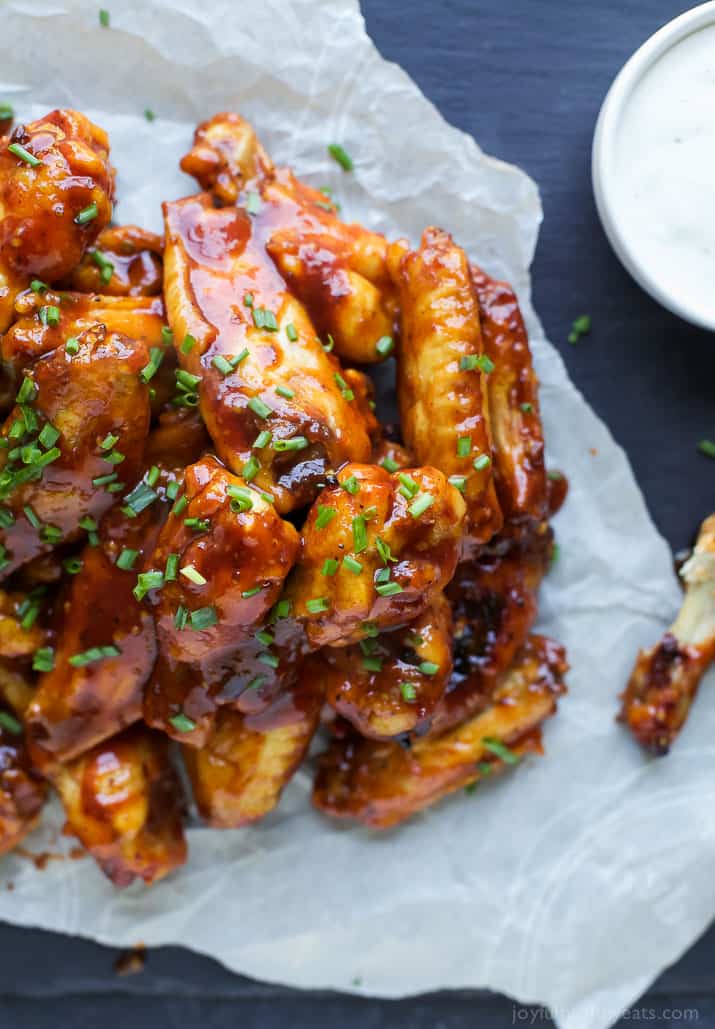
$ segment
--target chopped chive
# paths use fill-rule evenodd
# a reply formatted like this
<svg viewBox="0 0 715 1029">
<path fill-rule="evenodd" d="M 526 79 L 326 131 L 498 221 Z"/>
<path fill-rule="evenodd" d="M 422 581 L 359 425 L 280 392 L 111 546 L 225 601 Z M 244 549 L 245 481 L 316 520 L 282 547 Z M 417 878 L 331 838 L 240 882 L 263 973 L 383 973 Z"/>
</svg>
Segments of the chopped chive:
<svg viewBox="0 0 715 1029">
<path fill-rule="evenodd" d="M 419 485 L 412 477 L 404 473 L 400 473 L 398 476 L 401 486 L 398 492 L 407 499 L 411 499 L 417 495 L 419 491 Z"/>
<path fill-rule="evenodd" d="M 92 203 L 80 211 L 74 219 L 75 223 L 82 226 L 88 224 L 98 217 L 98 205 L 93 201 Z"/>
<path fill-rule="evenodd" d="M 451 475 L 448 480 L 450 484 L 462 493 L 464 493 L 466 489 L 467 480 L 465 476 Z"/>
<path fill-rule="evenodd" d="M 49 289 L 48 285 L 42 281 L 37 279 L 33 279 L 30 284 L 30 288 L 33 292 L 37 294 L 41 294 L 45 292 Z"/>
<path fill-rule="evenodd" d="M 330 602 L 328 598 L 324 597 L 317 598 L 312 598 L 306 601 L 306 608 L 309 613 L 317 614 L 329 610 Z"/>
<path fill-rule="evenodd" d="M 421 673 L 428 676 L 432 676 L 436 674 L 439 670 L 439 665 L 433 662 L 426 661 L 419 664 L 419 669 Z"/>
<path fill-rule="evenodd" d="M 272 311 L 262 307 L 256 308 L 254 307 L 252 313 L 253 320 L 255 327 L 265 329 L 268 331 L 278 331 L 278 324 Z"/>
<path fill-rule="evenodd" d="M 493 371 L 495 366 L 493 361 L 486 355 L 479 355 L 471 354 L 462 356 L 459 363 L 460 370 L 473 370 L 478 369 L 487 374 Z"/>
<path fill-rule="evenodd" d="M 175 627 L 180 631 L 184 629 L 188 620 L 188 609 L 183 605 L 179 605 L 175 613 L 174 622 Z"/>
<path fill-rule="evenodd" d="M 402 586 L 396 582 L 392 581 L 385 583 L 377 584 L 375 587 L 377 593 L 384 597 L 389 597 L 403 592 Z"/>
<path fill-rule="evenodd" d="M 71 356 L 78 354 L 80 344 L 77 337 L 69 337 L 66 342 L 65 347 L 65 352 Z"/>
<path fill-rule="evenodd" d="M 216 610 L 213 606 L 208 606 L 192 611 L 189 616 L 190 625 L 194 630 L 201 631 L 209 628 L 218 623 L 218 616 Z"/>
<path fill-rule="evenodd" d="M 528 402 L 520 404 L 520 408 L 523 413 L 532 413 L 533 409 L 533 405 Z"/>
<path fill-rule="evenodd" d="M 104 9 L 99 9 L 99 22 L 102 27 L 107 28 L 110 26 L 110 14 L 108 10 Z"/>
<path fill-rule="evenodd" d="M 293 323 L 289 322 L 286 326 L 286 335 L 289 341 L 293 342 L 297 341 L 298 337 L 298 333 Z"/>
<path fill-rule="evenodd" d="M 13 143 L 8 146 L 8 151 L 33 168 L 39 165 L 43 162 L 32 154 L 24 147 L 17 143 Z"/>
<path fill-rule="evenodd" d="M 327 334 L 327 343 L 322 344 L 323 349 L 326 353 L 330 353 L 334 348 L 334 340 L 331 334 Z"/>
<path fill-rule="evenodd" d="M 700 453 L 710 458 L 715 458 L 715 442 L 703 438 L 698 444 L 697 448 Z M 552 478 L 552 473 L 550 473 L 548 478 Z"/>
<path fill-rule="evenodd" d="M 104 456 L 103 459 L 104 460 L 111 464 L 117 465 L 121 463 L 125 460 L 125 455 L 118 451 L 114 450 Z"/>
<path fill-rule="evenodd" d="M 420 635 L 415 633 L 411 633 L 406 639 L 407 644 L 416 649 L 421 647 L 425 644 L 425 639 Z"/>
<path fill-rule="evenodd" d="M 119 440 L 119 436 L 111 433 L 108 433 L 100 443 L 100 449 L 104 451 L 111 450 Z"/>
<path fill-rule="evenodd" d="M 90 256 L 94 263 L 100 270 L 100 275 L 101 281 L 105 284 L 110 282 L 115 269 L 113 263 L 106 258 L 104 254 L 95 249 L 90 252 Z"/>
<path fill-rule="evenodd" d="M 575 344 L 580 340 L 581 336 L 588 334 L 591 329 L 591 315 L 585 314 L 574 319 L 568 338 L 569 343 Z"/>
<path fill-rule="evenodd" d="M 212 358 L 212 365 L 225 377 L 233 372 L 233 368 L 229 360 L 228 360 L 222 355 L 217 355 Z"/>
<path fill-rule="evenodd" d="M 185 510 L 188 505 L 188 499 L 185 493 L 175 502 L 172 508 L 171 513 L 174 515 L 178 516 Z"/>
<path fill-rule="evenodd" d="M 179 713 L 170 717 L 169 720 L 170 725 L 179 733 L 189 733 L 196 729 L 197 725 L 195 721 L 182 712 Z"/>
<path fill-rule="evenodd" d="M 262 207 L 262 202 L 258 193 L 254 191 L 248 191 L 246 198 L 246 202 L 245 206 L 248 213 L 255 216 L 259 213 Z"/>
<path fill-rule="evenodd" d="M 96 522 L 92 517 L 87 516 L 80 519 L 79 523 L 79 527 L 86 531 L 91 532 L 96 531 L 98 527 Z"/>
<path fill-rule="evenodd" d="M 363 622 L 361 627 L 367 638 L 375 638 L 379 636 L 379 628 L 376 623 L 368 621 Z"/>
<path fill-rule="evenodd" d="M 0 105 L 0 120 L 5 121 L 14 118 L 14 108 L 10 103 L 6 102 L 2 102 Z"/>
<path fill-rule="evenodd" d="M 280 396 L 286 399 L 293 399 L 295 395 L 294 391 L 286 387 L 280 386 L 276 388 L 276 393 Z"/>
<path fill-rule="evenodd" d="M 491 465 L 491 456 L 484 454 L 482 454 L 475 458 L 473 462 L 473 466 L 477 471 L 481 471 L 487 468 Z"/>
<path fill-rule="evenodd" d="M 169 346 L 173 344 L 173 332 L 170 327 L 166 326 L 162 326 L 161 332 L 162 342 L 163 346 Z"/>
<path fill-rule="evenodd" d="M 150 123 L 154 121 L 156 117 L 155 113 L 152 109 L 146 108 L 143 113 L 146 121 Z"/>
<path fill-rule="evenodd" d="M 262 449 L 270 443 L 271 439 L 271 434 L 269 430 L 262 430 L 256 438 L 253 444 L 253 449 Z"/>
<path fill-rule="evenodd" d="M 270 632 L 266 630 L 260 630 L 255 634 L 255 638 L 266 647 L 270 646 L 274 641 L 274 635 Z"/>
<path fill-rule="evenodd" d="M 200 375 L 194 375 L 182 369 L 175 371 L 176 387 L 183 392 L 189 392 L 194 391 L 201 381 Z"/>
<path fill-rule="evenodd" d="M 241 473 L 244 479 L 249 483 L 254 478 L 260 469 L 260 464 L 253 454 L 246 463 L 242 467 Z"/>
<path fill-rule="evenodd" d="M 243 301 L 244 305 L 250 308 L 253 307 L 254 301 L 253 294 L 249 292 L 244 295 L 244 299 Z"/>
<path fill-rule="evenodd" d="M 164 574 L 164 581 L 167 582 L 175 581 L 177 576 L 179 557 L 179 555 L 171 552 L 167 557 Z"/>
<path fill-rule="evenodd" d="M 432 506 L 435 500 L 434 496 L 428 493 L 420 493 L 414 501 L 410 504 L 408 508 L 410 515 L 414 518 L 420 517 L 430 506 Z"/>
<path fill-rule="evenodd" d="M 201 586 L 206 585 L 207 581 L 201 573 L 192 565 L 186 565 L 179 569 L 181 575 L 194 584 Z"/>
<path fill-rule="evenodd" d="M 376 350 L 379 355 L 386 358 L 394 349 L 394 339 L 390 336 L 382 336 L 376 345 Z"/>
<path fill-rule="evenodd" d="M 554 543 L 552 547 L 550 561 L 550 567 L 559 559 L 560 553 L 560 547 L 558 543 Z"/>
<path fill-rule="evenodd" d="M 381 463 L 381 466 L 390 473 L 396 472 L 400 467 L 398 463 L 388 456 L 383 459 Z"/>
<path fill-rule="evenodd" d="M 366 549 L 368 544 L 367 533 L 367 528 L 365 519 L 363 515 L 359 515 L 352 519 L 353 545 L 353 549 L 356 554 L 360 553 Z"/>
<path fill-rule="evenodd" d="M 241 596 L 245 599 L 249 599 L 257 595 L 261 592 L 262 588 L 260 585 L 241 592 Z"/>
<path fill-rule="evenodd" d="M 362 666 L 367 670 L 371 672 L 382 672 L 383 662 L 379 656 L 372 655 L 362 657 Z"/>
<path fill-rule="evenodd" d="M 122 570 L 132 570 L 135 562 L 139 555 L 139 551 L 131 548 L 124 548 L 117 559 L 116 566 Z"/>
<path fill-rule="evenodd" d="M 121 652 L 119 648 L 113 645 L 107 645 L 103 646 L 97 646 L 76 654 L 69 658 L 69 664 L 75 667 L 81 667 L 103 659 L 120 656 Z"/>
<path fill-rule="evenodd" d="M 511 765 L 519 764 L 520 757 L 504 743 L 494 738 L 486 737 L 481 741 L 484 748 L 498 757 L 506 764 Z"/>
<path fill-rule="evenodd" d="M 227 489 L 227 493 L 231 499 L 231 507 L 234 512 L 245 512 L 253 509 L 253 498 L 254 494 L 250 490 L 230 484 Z"/>
<path fill-rule="evenodd" d="M 268 417 L 272 413 L 272 409 L 258 397 L 254 395 L 248 402 L 248 406 L 255 414 L 264 419 Z"/>
<path fill-rule="evenodd" d="M 158 498 L 158 494 L 150 487 L 146 481 L 141 480 L 130 493 L 125 496 L 122 511 L 130 517 L 137 515 L 154 502 Z"/>
<path fill-rule="evenodd" d="M 413 683 L 407 682 L 402 682 L 400 685 L 400 690 L 402 697 L 405 702 L 413 702 L 416 698 L 416 689 Z"/>
<path fill-rule="evenodd" d="M 158 370 L 163 360 L 165 351 L 161 348 L 155 347 L 150 349 L 150 360 L 141 370 L 139 374 L 140 380 L 146 384 L 152 379 Z"/>
<path fill-rule="evenodd" d="M 462 457 L 469 456 L 472 445 L 471 437 L 459 437 L 457 443 L 457 456 Z"/>
<path fill-rule="evenodd" d="M 289 600 L 285 599 L 280 599 L 274 606 L 272 614 L 272 620 L 286 619 L 289 616 L 291 604 Z"/>
<path fill-rule="evenodd" d="M 26 376 L 25 376 L 16 396 L 16 402 L 19 404 L 31 403 L 35 398 L 37 393 L 37 389 L 32 379 Z"/>
<path fill-rule="evenodd" d="M 280 661 L 278 657 L 267 651 L 258 655 L 258 661 L 274 669 L 279 667 Z"/>
<path fill-rule="evenodd" d="M 23 508 L 26 518 L 33 528 L 38 529 L 40 528 L 42 523 L 32 508 L 28 505 Z"/>
<path fill-rule="evenodd" d="M 11 527 L 15 522 L 14 514 L 8 508 L 0 507 L 0 528 L 6 529 Z"/>
<path fill-rule="evenodd" d="M 259 674 L 249 681 L 246 687 L 247 690 L 256 690 L 260 688 L 264 684 L 266 677 Z"/>
<path fill-rule="evenodd" d="M 327 149 L 331 157 L 342 167 L 344 171 L 349 172 L 353 170 L 354 166 L 351 158 L 342 145 L 336 143 L 332 143 L 328 145 Z"/>
<path fill-rule="evenodd" d="M 52 447 L 33 462 L 36 468 L 40 468 L 44 467 L 58 459 L 61 455 L 61 451 L 56 447 Z"/>
<path fill-rule="evenodd" d="M 249 349 L 245 346 L 242 351 L 235 357 L 228 360 L 233 370 L 248 357 L 249 353 Z"/>
<path fill-rule="evenodd" d="M 174 501 L 178 495 L 180 484 L 177 480 L 173 480 L 168 482 L 166 486 L 166 495 L 169 500 Z"/>
<path fill-rule="evenodd" d="M 99 487 L 104 486 L 117 480 L 118 476 L 116 472 L 97 477 L 92 479 L 92 484 Z"/>
<path fill-rule="evenodd" d="M 188 528 L 198 533 L 204 533 L 209 531 L 211 524 L 209 519 L 202 519 L 195 517 L 191 517 L 184 520 L 184 525 Z"/>
<path fill-rule="evenodd" d="M 38 437 L 40 443 L 47 449 L 52 448 L 60 436 L 60 432 L 48 421 L 43 427 Z"/>
<path fill-rule="evenodd" d="M 380 583 L 389 582 L 391 574 L 391 570 L 387 567 L 381 567 L 375 574 L 375 582 Z"/>
<path fill-rule="evenodd" d="M 356 559 L 349 555 L 343 558 L 343 565 L 355 574 L 360 574 L 363 569 L 363 565 Z"/>
<path fill-rule="evenodd" d="M 23 731 L 21 723 L 10 713 L 0 709 L 0 727 L 13 735 L 21 735 Z"/>
<path fill-rule="evenodd" d="M 376 538 L 376 548 L 381 559 L 386 566 L 389 562 L 396 563 L 397 559 L 392 554 L 390 546 L 378 535 Z"/>
<path fill-rule="evenodd" d="M 360 490 L 360 486 L 359 481 L 354 474 L 339 484 L 345 491 L 352 495 L 356 495 Z"/>
<path fill-rule="evenodd" d="M 337 516 L 337 510 L 331 507 L 318 504 L 318 514 L 315 523 L 315 528 L 322 529 L 326 527 Z"/>
<path fill-rule="evenodd" d="M 55 661 L 53 647 L 39 647 L 35 652 L 33 656 L 32 669 L 39 672 L 48 672 L 53 670 Z"/>
<path fill-rule="evenodd" d="M 339 566 L 338 561 L 332 558 L 326 558 L 321 570 L 321 574 L 324 576 L 333 576 L 337 571 Z"/>
<path fill-rule="evenodd" d="M 278 439 L 273 441 L 273 449 L 277 452 L 296 451 L 304 449 L 309 446 L 309 441 L 303 436 L 295 436 L 288 439 Z"/>
<path fill-rule="evenodd" d="M 146 572 L 140 573 L 137 577 L 136 585 L 132 591 L 134 596 L 137 601 L 141 601 L 148 592 L 155 589 L 160 589 L 164 584 L 164 579 L 163 572 L 156 570 L 151 570 Z"/>
</svg>

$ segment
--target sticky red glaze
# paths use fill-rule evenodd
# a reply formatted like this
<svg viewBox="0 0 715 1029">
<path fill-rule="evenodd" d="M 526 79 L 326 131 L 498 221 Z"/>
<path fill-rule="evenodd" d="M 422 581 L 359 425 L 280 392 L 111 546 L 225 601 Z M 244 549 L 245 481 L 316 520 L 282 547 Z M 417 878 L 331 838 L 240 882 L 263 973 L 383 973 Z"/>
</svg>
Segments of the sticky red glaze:
<svg viewBox="0 0 715 1029">
<path fill-rule="evenodd" d="M 154 296 L 161 293 L 163 282 L 163 239 L 156 234 L 132 225 L 105 228 L 98 236 L 93 246 L 85 255 L 66 282 L 66 287 L 86 293 L 98 293 L 114 296 Z M 111 264 L 111 278 L 103 277 L 103 269 L 108 268 L 107 261 Z"/>
</svg>

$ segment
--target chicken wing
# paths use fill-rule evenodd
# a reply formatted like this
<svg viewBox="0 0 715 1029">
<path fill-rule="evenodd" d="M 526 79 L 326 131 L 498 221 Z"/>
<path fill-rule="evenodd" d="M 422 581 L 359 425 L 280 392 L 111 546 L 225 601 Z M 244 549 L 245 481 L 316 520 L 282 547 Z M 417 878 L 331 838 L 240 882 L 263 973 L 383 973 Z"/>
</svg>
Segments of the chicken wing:
<svg viewBox="0 0 715 1029">
<path fill-rule="evenodd" d="M 109 143 L 106 133 L 75 110 L 55 110 L 37 121 L 16 127 L 10 136 L 0 139 L 0 332 L 4 332 L 10 323 L 15 296 L 35 278 L 40 284 L 56 282 L 68 275 L 111 218 L 115 173 L 109 162 Z"/>
<path fill-rule="evenodd" d="M 484 350 L 477 300 L 466 256 L 447 233 L 433 227 L 424 231 L 419 251 L 409 251 L 404 242 L 391 245 L 388 258 L 394 279 L 399 289 L 402 327 L 398 366 L 398 394 L 404 439 L 418 462 L 439 468 L 465 495 L 468 517 L 467 531 L 474 544 L 483 544 L 501 528 L 502 515 L 496 495 L 492 462 L 492 438 L 488 410 L 487 379 L 494 366 Z"/>
<path fill-rule="evenodd" d="M 495 485 L 500 506 L 505 518 L 514 522 L 528 517 L 538 522 L 546 518 L 548 507 L 548 482 L 545 471 L 543 430 L 539 411 L 538 380 L 534 371 L 528 337 L 516 296 L 509 284 L 494 280 L 472 264 L 471 274 L 478 300 L 484 351 L 494 367 L 486 379 L 493 444 Z"/>
<path fill-rule="evenodd" d="M 382 361 L 392 352 L 397 298 L 386 265 L 387 241 L 357 224 L 345 224 L 337 218 L 337 206 L 327 195 L 300 182 L 287 168 L 275 168 L 249 123 L 236 114 L 226 113 L 216 115 L 196 129 L 194 146 L 181 162 L 182 169 L 196 177 L 203 190 L 211 191 L 220 204 L 250 205 L 255 215 L 256 231 L 294 295 L 304 304 L 320 336 L 333 342 L 338 355 L 347 361 L 365 364 Z"/>
<path fill-rule="evenodd" d="M 198 395 L 201 412 L 219 454 L 229 467 L 274 496 L 277 508 L 282 514 L 311 501 L 331 470 L 350 460 L 366 460 L 370 452 L 368 430 L 354 402 L 354 395 L 335 358 L 325 352 L 302 305 L 292 297 L 255 234 L 250 214 L 235 208 L 214 209 L 207 194 L 164 205 L 166 227 L 165 280 L 167 309 L 181 366 L 177 384 L 192 401 Z"/>
<path fill-rule="evenodd" d="M 325 489 L 310 511 L 303 529 L 301 556 L 284 594 L 295 617 L 304 620 L 309 643 L 316 648 L 324 645 L 341 646 L 359 642 L 372 631 L 410 623 L 422 613 L 452 578 L 458 559 L 465 508 L 461 495 L 435 468 L 418 468 L 392 475 L 379 466 L 351 464 L 339 470 L 336 485 Z"/>
<path fill-rule="evenodd" d="M 362 640 L 359 646 L 336 648 L 325 647 L 314 659 L 312 669 L 322 685 L 327 701 L 336 712 L 352 724 L 362 735 L 378 739 L 390 738 L 428 726 L 433 713 L 445 690 L 452 671 L 452 620 L 449 603 L 440 593 L 423 614 L 407 627 L 389 631 Z"/>
<path fill-rule="evenodd" d="M 24 745 L 22 725 L 10 711 L 0 706 L 0 854 L 6 853 L 18 844 L 35 827 L 46 798 L 46 785 L 33 771 Z"/>
<path fill-rule="evenodd" d="M 532 637 L 511 669 L 504 675 L 491 700 L 478 714 L 442 735 L 419 738 L 408 748 L 396 742 L 368 740 L 352 734 L 334 739 L 320 760 L 313 793 L 313 802 L 318 809 L 334 817 L 356 820 L 370 827 L 383 829 L 393 826 L 457 789 L 470 785 L 508 765 L 516 765 L 525 752 L 540 751 L 539 727 L 555 710 L 557 696 L 564 692 L 563 677 L 566 667 L 564 651 L 559 645 L 542 637 Z"/>
<path fill-rule="evenodd" d="M 203 742 L 216 706 L 215 694 L 224 688 L 227 702 L 237 690 L 236 676 L 247 684 L 259 674 L 262 663 L 267 668 L 281 660 L 268 644 L 255 641 L 281 592 L 285 579 L 297 556 L 300 538 L 291 523 L 284 522 L 261 494 L 230 473 L 213 458 L 208 457 L 186 469 L 185 488 L 177 500 L 143 574 L 159 574 L 161 581 L 151 594 L 162 656 L 146 692 L 144 716 L 149 724 L 196 746 Z M 250 642 L 255 654 L 238 651 Z M 250 667 L 254 670 L 250 680 L 245 677 Z"/>
<path fill-rule="evenodd" d="M 260 819 L 277 805 L 283 788 L 292 777 L 306 753 L 319 722 L 322 694 L 311 671 L 307 669 L 300 675 L 298 685 L 282 693 L 268 710 L 259 715 L 245 715 L 225 707 L 218 712 L 215 727 L 202 748 L 184 747 L 183 754 L 199 813 L 210 825 L 220 828 L 235 828 Z"/>
<path fill-rule="evenodd" d="M 149 428 L 149 389 L 139 376 L 150 360 L 145 344 L 117 334 L 108 335 L 99 327 L 83 332 L 70 353 L 65 347 L 51 352 L 26 372 L 16 398 L 18 402 L 3 426 L 0 437 L 7 442 L 0 452 L 1 578 L 58 543 L 75 540 L 113 504 L 119 491 L 134 483 L 140 472 L 146 436 Z"/>
<path fill-rule="evenodd" d="M 702 524 L 693 554 L 680 571 L 685 590 L 682 606 L 674 622 L 657 645 L 639 653 L 636 664 L 622 697 L 620 717 L 640 744 L 654 754 L 665 755 L 685 723 L 702 677 L 715 657 L 715 515 L 711 515 Z"/>
<path fill-rule="evenodd" d="M 85 293 L 96 293 L 114 296 L 153 296 L 161 294 L 163 279 L 163 239 L 156 234 L 132 225 L 107 227 L 99 234 L 93 247 L 89 249 L 64 284 L 67 288 Z"/>
<path fill-rule="evenodd" d="M 185 863 L 188 852 L 183 831 L 184 800 L 179 780 L 169 758 L 168 742 L 165 738 L 142 727 L 136 726 L 94 748 L 68 764 L 59 766 L 52 777 L 66 812 L 66 832 L 77 837 L 95 859 L 103 872 L 116 886 L 126 887 L 138 878 L 151 885 Z"/>
</svg>

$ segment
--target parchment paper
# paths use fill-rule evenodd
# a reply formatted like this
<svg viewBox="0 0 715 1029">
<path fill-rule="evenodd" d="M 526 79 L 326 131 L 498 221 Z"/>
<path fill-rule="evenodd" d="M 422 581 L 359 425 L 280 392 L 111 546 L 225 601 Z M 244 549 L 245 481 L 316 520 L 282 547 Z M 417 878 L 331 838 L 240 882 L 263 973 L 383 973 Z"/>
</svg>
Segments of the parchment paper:
<svg viewBox="0 0 715 1029">
<path fill-rule="evenodd" d="M 668 549 L 653 527 L 625 456 L 566 376 L 530 305 L 529 266 L 542 213 L 536 187 L 523 172 L 484 155 L 472 139 L 447 125 L 400 68 L 383 61 L 366 35 L 356 0 L 188 0 L 111 2 L 112 27 L 99 28 L 96 2 L 8 2 L 3 5 L 1 92 L 26 119 L 60 104 L 81 107 L 110 131 L 119 175 L 118 219 L 160 227 L 159 202 L 194 190 L 176 166 L 197 121 L 221 109 L 238 108 L 254 121 L 272 153 L 315 183 L 333 186 L 347 214 L 381 230 L 414 238 L 432 221 L 452 230 L 473 257 L 517 286 L 529 325 L 542 389 L 550 464 L 566 471 L 572 483 L 568 503 L 556 523 L 561 555 L 543 591 L 539 628 L 565 641 L 571 658 L 570 693 L 545 731 L 547 754 L 469 796 L 460 795 L 386 836 L 337 828 L 310 811 L 308 770 L 299 773 L 276 813 L 256 828 L 224 833 L 193 827 L 187 869 L 150 891 L 136 885 L 122 894 L 111 887 L 90 861 L 52 861 L 42 873 L 16 854 L 0 861 L 0 919 L 80 934 L 115 945 L 181 943 L 252 976 L 304 987 L 330 987 L 392 997 L 444 987 L 491 987 L 524 1001 L 548 1003 L 563 1029 L 600 1029 L 613 1021 L 704 929 L 715 911 L 715 784 L 710 763 L 715 755 L 715 707 L 706 682 L 694 716 L 668 760 L 648 762 L 613 721 L 617 698 L 638 647 L 656 639 L 679 601 Z M 29 847 L 55 850 L 61 816 L 56 809 Z M 357 162 L 348 177 L 325 154 L 331 141 L 341 141 Z M 158 114 L 152 125 L 142 115 L 147 106 Z"/>
</svg>

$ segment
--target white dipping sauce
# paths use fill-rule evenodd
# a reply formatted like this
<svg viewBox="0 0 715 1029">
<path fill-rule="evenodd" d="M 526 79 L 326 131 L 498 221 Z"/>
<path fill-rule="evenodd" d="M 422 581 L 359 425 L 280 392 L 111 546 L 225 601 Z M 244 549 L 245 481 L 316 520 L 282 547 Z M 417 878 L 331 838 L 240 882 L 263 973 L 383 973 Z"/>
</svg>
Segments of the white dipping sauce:
<svg viewBox="0 0 715 1029">
<path fill-rule="evenodd" d="M 657 282 L 704 324 L 715 325 L 715 24 L 693 32 L 667 50 L 638 80 L 624 106 L 617 130 L 614 149 L 613 212 L 626 245 L 646 276 Z"/>
</svg>

